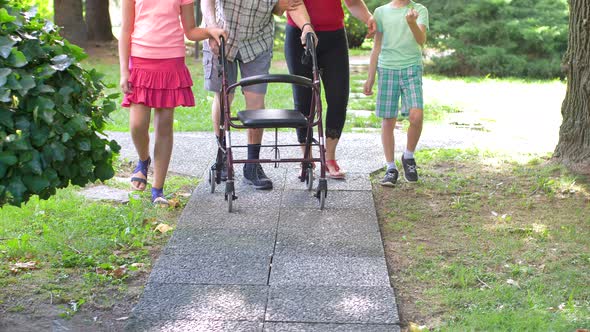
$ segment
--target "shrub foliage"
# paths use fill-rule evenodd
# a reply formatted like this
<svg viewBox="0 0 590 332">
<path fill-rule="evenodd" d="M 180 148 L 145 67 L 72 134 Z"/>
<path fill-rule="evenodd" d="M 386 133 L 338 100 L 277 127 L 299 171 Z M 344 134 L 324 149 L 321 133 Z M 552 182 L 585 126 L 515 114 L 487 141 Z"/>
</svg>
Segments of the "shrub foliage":
<svg viewBox="0 0 590 332">
<path fill-rule="evenodd" d="M 82 69 L 77 62 L 86 57 L 83 50 L 60 37 L 56 26 L 38 16 L 35 9 L 27 9 L 15 1 L 0 0 L 0 206 L 6 204 L 19 205 L 35 194 L 45 199 L 55 193 L 56 189 L 73 184 L 82 186 L 90 182 L 109 179 L 114 175 L 112 161 L 120 148 L 115 141 L 109 141 L 102 133 L 108 115 L 116 108 L 113 100 L 117 95 L 104 96 L 105 87 L 96 71 Z"/>
<path fill-rule="evenodd" d="M 430 28 L 427 46 L 434 53 L 429 67 L 431 71 L 447 75 L 466 75 L 507 77 L 551 78 L 562 77 L 561 60 L 567 48 L 568 24 L 568 5 L 566 0 L 418 0 L 428 8 L 430 19 Z M 371 10 L 388 2 L 383 0 L 368 0 L 367 4 Z"/>
</svg>

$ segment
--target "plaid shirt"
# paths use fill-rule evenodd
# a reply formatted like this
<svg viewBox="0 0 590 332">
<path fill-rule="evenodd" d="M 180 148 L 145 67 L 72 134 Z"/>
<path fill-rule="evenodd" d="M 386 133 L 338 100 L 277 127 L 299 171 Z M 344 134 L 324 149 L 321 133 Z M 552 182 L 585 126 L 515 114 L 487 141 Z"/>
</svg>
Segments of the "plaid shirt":
<svg viewBox="0 0 590 332">
<path fill-rule="evenodd" d="M 217 26 L 224 28 L 228 33 L 228 37 L 226 49 L 228 60 L 233 61 L 239 52 L 242 61 L 246 63 L 251 61 L 261 54 L 272 49 L 274 41 L 274 20 L 272 12 L 278 0 L 215 0 Z"/>
</svg>

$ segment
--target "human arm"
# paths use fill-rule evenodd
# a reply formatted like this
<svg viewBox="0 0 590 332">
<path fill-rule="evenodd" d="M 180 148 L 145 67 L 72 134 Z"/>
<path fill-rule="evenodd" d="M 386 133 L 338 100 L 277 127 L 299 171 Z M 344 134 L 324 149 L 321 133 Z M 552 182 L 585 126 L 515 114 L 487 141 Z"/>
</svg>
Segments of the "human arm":
<svg viewBox="0 0 590 332">
<path fill-rule="evenodd" d="M 294 23 L 302 30 L 301 38 L 301 42 L 304 46 L 306 42 L 306 36 L 309 32 L 315 34 L 313 27 L 311 24 L 311 20 L 306 8 L 305 5 L 301 4 L 293 10 L 288 13 Z M 317 46 L 317 37 L 315 40 Z"/>
<path fill-rule="evenodd" d="M 120 71 L 120 87 L 123 93 L 131 93 L 131 87 L 129 81 L 130 72 L 129 71 L 129 61 L 131 46 L 131 35 L 133 31 L 135 18 L 135 9 L 133 0 L 122 0 L 121 4 L 122 12 L 122 18 L 121 29 L 118 44 Z"/>
<path fill-rule="evenodd" d="M 377 32 L 375 35 L 373 48 L 371 52 L 368 73 L 368 77 L 364 85 L 364 89 L 363 93 L 366 95 L 372 95 L 372 92 L 376 74 L 379 55 L 381 51 L 382 45 L 383 33 Z"/>
<path fill-rule="evenodd" d="M 303 0 L 278 0 L 274 7 L 273 12 L 274 15 L 281 16 L 283 15 L 285 11 L 292 11 L 296 9 L 303 4 Z"/>
<path fill-rule="evenodd" d="M 363 0 L 344 0 L 344 1 L 350 12 L 354 17 L 360 20 L 366 24 L 368 28 L 368 32 L 367 36 L 372 37 L 375 33 L 377 28 L 376 23 L 366 5 Z"/>
<path fill-rule="evenodd" d="M 181 20 L 185 36 L 190 40 L 199 41 L 210 38 L 214 39 L 218 44 L 219 42 L 220 36 L 228 37 L 224 30 L 213 26 L 208 26 L 205 28 L 196 27 L 193 4 L 181 5 Z"/>
<path fill-rule="evenodd" d="M 426 26 L 423 24 L 418 24 L 417 21 L 419 14 L 416 10 L 411 8 L 406 15 L 406 20 L 411 31 L 417 43 L 422 47 L 426 42 Z"/>
</svg>

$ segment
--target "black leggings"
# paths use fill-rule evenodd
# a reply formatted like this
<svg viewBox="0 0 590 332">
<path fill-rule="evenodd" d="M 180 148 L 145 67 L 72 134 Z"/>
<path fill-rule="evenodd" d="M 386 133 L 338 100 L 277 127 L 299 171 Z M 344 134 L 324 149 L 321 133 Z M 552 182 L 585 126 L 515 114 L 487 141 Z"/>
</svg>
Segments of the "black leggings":
<svg viewBox="0 0 590 332">
<path fill-rule="evenodd" d="M 345 122 L 349 95 L 349 67 L 348 46 L 345 29 L 333 31 L 323 31 L 317 32 L 318 39 L 317 56 L 319 66 L 327 104 L 325 137 L 336 139 L 340 138 Z M 292 74 L 312 78 L 312 71 L 311 64 L 307 65 L 302 64 L 301 60 L 304 50 L 300 40 L 301 30 L 287 24 L 285 43 L 285 56 L 289 71 Z M 312 92 L 310 88 L 293 85 L 293 96 L 295 109 L 308 116 L 310 110 Z M 297 131 L 299 143 L 304 143 L 307 129 L 298 127 Z"/>
</svg>

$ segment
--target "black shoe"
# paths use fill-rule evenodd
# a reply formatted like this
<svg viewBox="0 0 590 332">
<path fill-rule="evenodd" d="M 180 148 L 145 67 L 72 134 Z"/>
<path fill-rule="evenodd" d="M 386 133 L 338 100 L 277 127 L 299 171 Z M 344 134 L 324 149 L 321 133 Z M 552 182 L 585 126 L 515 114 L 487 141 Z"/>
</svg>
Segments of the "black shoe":
<svg viewBox="0 0 590 332">
<path fill-rule="evenodd" d="M 402 159 L 401 159 L 404 170 L 404 175 L 405 179 L 409 182 L 416 182 L 418 181 L 418 177 L 417 166 L 415 160 L 416 159 L 405 159 L 403 155 L 402 154 Z"/>
<path fill-rule="evenodd" d="M 265 174 L 262 167 L 259 163 L 254 164 L 244 164 L 244 182 L 254 186 L 255 189 L 262 190 L 269 190 L 273 188 L 272 182 Z"/>
<path fill-rule="evenodd" d="M 383 178 L 384 179 L 381 179 L 379 183 L 383 186 L 393 187 L 396 183 L 398 179 L 399 173 L 397 169 L 389 169 L 385 174 Z"/>
<path fill-rule="evenodd" d="M 227 181 L 228 174 L 227 167 L 227 156 L 224 152 L 222 159 L 221 170 L 220 177 L 221 181 Z"/>
</svg>

